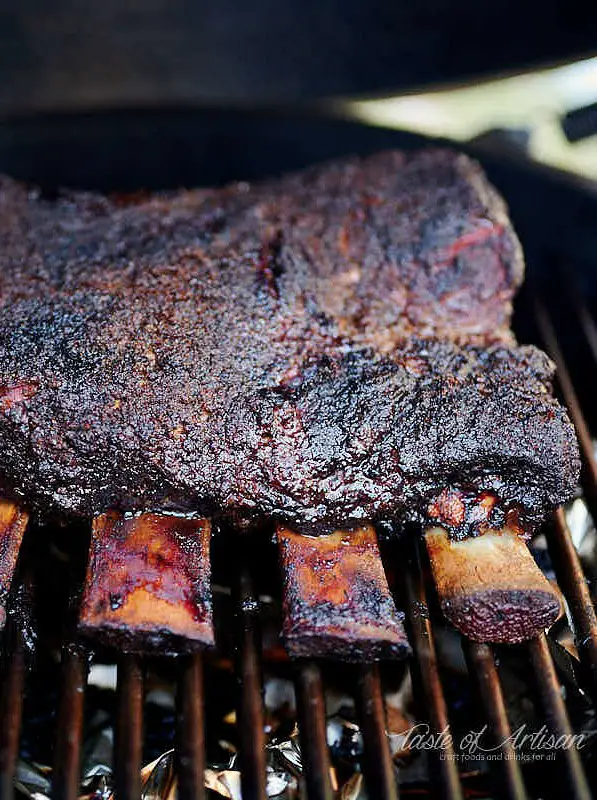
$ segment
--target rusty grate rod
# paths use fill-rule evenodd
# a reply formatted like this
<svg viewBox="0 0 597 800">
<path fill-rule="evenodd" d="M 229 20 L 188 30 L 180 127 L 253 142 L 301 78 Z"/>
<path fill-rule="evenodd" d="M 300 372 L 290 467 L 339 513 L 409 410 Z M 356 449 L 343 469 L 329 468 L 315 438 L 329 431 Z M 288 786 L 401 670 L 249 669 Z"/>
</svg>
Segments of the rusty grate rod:
<svg viewBox="0 0 597 800">
<path fill-rule="evenodd" d="M 422 710 L 426 715 L 432 734 L 439 735 L 449 728 L 447 708 L 439 673 L 432 628 L 430 621 L 417 544 L 413 540 L 407 566 L 403 573 L 403 583 L 405 595 L 405 606 L 407 610 L 407 630 L 415 657 L 412 665 L 413 685 L 420 698 Z M 443 750 L 443 758 L 432 752 L 436 756 L 432 776 L 437 786 L 439 796 L 448 800 L 464 800 L 452 740 L 448 737 Z"/>
<path fill-rule="evenodd" d="M 386 719 L 379 673 L 377 665 L 367 665 L 358 669 L 356 704 L 363 735 L 364 749 L 364 761 L 363 768 L 368 796 L 381 800 L 398 800 L 397 778 L 393 766 L 386 729 Z"/>
<path fill-rule="evenodd" d="M 204 776 L 205 768 L 204 694 L 202 654 L 196 653 L 191 655 L 181 656 L 178 662 L 177 695 L 176 702 L 176 763 L 178 783 L 178 800 L 202 800 L 206 797 Z"/>
<path fill-rule="evenodd" d="M 237 674 L 239 682 L 239 696 L 238 717 L 240 740 L 241 789 L 244 800 L 263 800 L 266 796 L 266 772 L 260 639 L 259 622 L 259 605 L 254 593 L 249 570 L 241 568 L 238 580 L 237 615 L 237 640 L 239 647 L 237 655 Z"/>
<path fill-rule="evenodd" d="M 555 363 L 557 368 L 556 376 L 566 405 L 576 431 L 582 457 L 582 465 L 581 480 L 586 500 L 594 520 L 597 520 L 597 462 L 594 455 L 592 437 L 585 419 L 569 372 L 551 320 L 543 302 L 535 295 L 534 301 L 537 324 L 547 351 Z"/>
<path fill-rule="evenodd" d="M 62 663 L 62 687 L 56 729 L 54 756 L 54 767 L 52 777 L 52 800 L 78 800 L 80 785 L 80 768 L 85 691 L 87 676 L 87 658 L 85 652 L 74 644 L 64 647 Z"/>
<path fill-rule="evenodd" d="M 579 654 L 589 676 L 591 694 L 594 702 L 597 706 L 597 617 L 583 570 L 577 553 L 573 543 L 563 510 L 559 509 L 554 513 L 551 524 L 546 527 L 545 532 L 558 582 L 566 597 L 573 620 Z"/>
<path fill-rule="evenodd" d="M 14 793 L 13 783 L 18 756 L 21 726 L 25 669 L 23 645 L 21 633 L 9 621 L 4 633 L 4 643 L 12 645 L 3 676 L 0 699 L 0 800 L 12 800 Z"/>
<path fill-rule="evenodd" d="M 322 678 L 320 669 L 315 662 L 298 660 L 295 683 L 299 726 L 299 734 L 308 800 L 333 800 L 335 794 L 332 784 L 330 771 L 331 767 L 326 736 L 326 713 Z"/>
<path fill-rule="evenodd" d="M 558 268 L 560 283 L 567 290 L 570 306 L 573 308 L 592 356 L 596 366 L 597 364 L 597 326 L 593 317 L 588 308 L 577 280 L 573 274 L 572 270 L 566 268 L 564 264 L 560 263 L 556 265 Z"/>
<path fill-rule="evenodd" d="M 126 654 L 121 657 L 118 667 L 118 681 L 117 685 L 118 703 L 114 745 L 115 790 L 115 800 L 139 800 L 141 793 L 141 778 L 140 774 L 142 763 L 143 717 L 144 683 L 140 659 L 136 655 Z"/>
<path fill-rule="evenodd" d="M 490 765 L 496 781 L 496 795 L 511 800 L 525 800 L 527 796 L 519 765 L 515 758 L 515 748 L 509 740 L 511 730 L 493 653 L 491 647 L 486 644 L 476 643 L 463 639 L 462 644 L 470 675 L 475 685 L 476 691 L 481 704 L 488 729 L 487 733 L 490 746 L 495 748 L 495 753 L 499 754 L 501 760 L 491 760 Z"/>
<path fill-rule="evenodd" d="M 573 732 L 568 717 L 545 634 L 529 641 L 528 649 L 546 719 L 546 723 L 550 731 L 558 737 L 563 736 L 572 736 Z M 560 749 L 558 755 L 562 771 L 562 777 L 561 796 L 577 800 L 589 800 L 591 796 L 578 751 L 572 747 L 568 749 Z"/>
</svg>

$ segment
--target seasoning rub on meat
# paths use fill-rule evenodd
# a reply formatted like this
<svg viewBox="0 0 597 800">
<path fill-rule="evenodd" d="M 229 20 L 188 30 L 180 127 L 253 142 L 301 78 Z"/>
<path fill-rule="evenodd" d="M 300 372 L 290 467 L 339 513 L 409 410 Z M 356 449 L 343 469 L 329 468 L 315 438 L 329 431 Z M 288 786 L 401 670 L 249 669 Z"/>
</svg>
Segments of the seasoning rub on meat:
<svg viewBox="0 0 597 800">
<path fill-rule="evenodd" d="M 0 185 L 0 468 L 6 496 L 42 513 L 93 516 L 115 507 L 122 511 L 164 509 L 251 520 L 267 516 L 302 533 L 318 534 L 370 522 L 402 526 L 406 521 L 446 531 L 452 542 L 486 531 L 507 530 L 519 540 L 574 491 L 578 474 L 577 445 L 567 415 L 551 394 L 552 364 L 539 349 L 517 346 L 509 329 L 511 302 L 523 276 L 523 256 L 502 202 L 473 161 L 449 151 L 431 150 L 412 154 L 393 152 L 341 161 L 261 184 L 131 198 L 76 194 L 50 201 L 6 178 Z"/>
</svg>

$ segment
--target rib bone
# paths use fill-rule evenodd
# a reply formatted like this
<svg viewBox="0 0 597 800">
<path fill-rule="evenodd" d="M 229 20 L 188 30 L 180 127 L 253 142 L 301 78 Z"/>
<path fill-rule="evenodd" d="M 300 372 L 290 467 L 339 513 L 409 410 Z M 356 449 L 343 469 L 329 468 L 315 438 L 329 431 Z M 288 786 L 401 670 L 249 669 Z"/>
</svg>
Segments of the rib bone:
<svg viewBox="0 0 597 800">
<path fill-rule="evenodd" d="M 283 631 L 286 647 L 291 657 L 327 657 L 355 661 L 405 657 L 410 651 L 401 619 L 390 593 L 380 556 L 376 536 L 372 527 L 365 526 L 351 530 L 338 530 L 327 536 L 308 537 L 283 527 L 277 529 L 284 580 L 284 616 Z"/>
<path fill-rule="evenodd" d="M 0 631 L 4 628 L 6 620 L 6 612 L 5 607 L 12 581 L 23 536 L 28 523 L 28 514 L 17 506 L 11 501 L 4 499 L 0 499 Z"/>
<path fill-rule="evenodd" d="M 425 540 L 435 582 L 443 613 L 454 626 L 470 639 L 483 642 L 514 643 L 529 639 L 553 623 L 561 613 L 561 599 L 558 592 L 545 577 L 535 562 L 524 540 L 518 533 L 507 528 L 500 530 L 488 530 L 479 536 L 458 541 L 452 540 L 444 527 L 431 527 L 425 533 Z"/>
<path fill-rule="evenodd" d="M 79 627 L 81 633 L 131 652 L 191 652 L 214 645 L 210 578 L 210 521 L 201 518 L 151 513 L 124 516 L 116 512 L 110 512 L 94 518 L 88 567 L 80 614 Z"/>
</svg>

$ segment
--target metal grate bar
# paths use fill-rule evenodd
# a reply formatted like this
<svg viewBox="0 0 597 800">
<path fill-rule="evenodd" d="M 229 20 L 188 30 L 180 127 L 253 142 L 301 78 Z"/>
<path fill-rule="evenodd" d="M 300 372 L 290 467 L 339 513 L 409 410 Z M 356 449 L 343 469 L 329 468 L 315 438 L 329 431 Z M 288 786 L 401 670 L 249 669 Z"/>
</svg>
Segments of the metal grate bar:
<svg viewBox="0 0 597 800">
<path fill-rule="evenodd" d="M 576 431 L 582 457 L 582 467 L 581 480 L 586 501 L 594 520 L 597 520 L 597 462 L 594 455 L 592 437 L 584 416 L 569 372 L 552 323 L 545 306 L 536 295 L 535 300 L 535 315 L 541 336 L 543 340 L 547 351 L 555 363 L 557 368 L 556 377 L 569 413 Z"/>
<path fill-rule="evenodd" d="M 5 647 L 12 645 L 3 676 L 0 700 L 0 800 L 12 800 L 14 793 L 13 783 L 18 756 L 21 726 L 25 669 L 23 645 L 21 634 L 9 621 L 4 632 Z"/>
<path fill-rule="evenodd" d="M 125 654 L 121 658 L 118 668 L 118 705 L 114 739 L 115 800 L 139 800 L 141 793 L 142 739 L 143 731 L 143 677 L 141 664 L 138 657 L 130 654 Z"/>
<path fill-rule="evenodd" d="M 500 756 L 499 760 L 489 761 L 495 776 L 497 796 L 514 800 L 524 800 L 527 796 L 518 762 L 515 759 L 515 750 L 509 738 L 511 733 L 504 700 L 493 653 L 490 645 L 477 643 L 462 639 L 463 648 L 470 674 L 480 700 L 488 727 L 488 735 L 491 745 Z"/>
<path fill-rule="evenodd" d="M 245 569 L 241 569 L 239 580 L 239 595 L 237 599 L 237 617 L 238 621 L 237 642 L 239 647 L 237 672 L 240 683 L 240 697 L 238 719 L 240 731 L 241 783 L 242 795 L 245 800 L 263 800 L 266 796 L 266 776 L 265 743 L 262 688 L 261 654 L 259 624 L 259 604 L 254 595 L 252 583 L 249 572 Z"/>
<path fill-rule="evenodd" d="M 204 696 L 202 654 L 195 654 L 179 658 L 178 669 L 176 709 L 176 727 L 177 745 L 176 750 L 178 789 L 179 800 L 202 800 L 206 797 L 204 776 L 205 768 Z"/>
<path fill-rule="evenodd" d="M 334 796 L 330 771 L 331 767 L 326 736 L 326 716 L 323 686 L 320 669 L 313 661 L 299 661 L 295 683 L 299 724 L 299 733 L 302 757 L 304 764 L 308 800 L 333 800 Z"/>
<path fill-rule="evenodd" d="M 73 644 L 64 648 L 62 664 L 62 684 L 60 702 L 56 728 L 54 756 L 54 766 L 52 778 L 52 797 L 56 800 L 78 800 L 80 785 L 80 767 L 85 690 L 87 678 L 87 658 L 85 653 Z"/>
<path fill-rule="evenodd" d="M 405 606 L 407 610 L 407 631 L 415 656 L 412 667 L 414 688 L 418 690 L 421 701 L 421 711 L 426 714 L 432 732 L 437 735 L 449 729 L 447 708 L 439 673 L 432 628 L 430 622 L 426 596 L 417 552 L 414 545 L 409 564 L 404 573 Z M 435 759 L 432 772 L 439 796 L 448 800 L 462 800 L 463 796 L 457 765 L 451 740 L 449 737 L 444 747 L 444 758 L 433 752 Z"/>
<path fill-rule="evenodd" d="M 565 269 L 564 264 L 558 264 L 560 283 L 566 289 L 570 304 L 574 309 L 575 314 L 591 353 L 596 366 L 597 366 L 597 326 L 585 302 L 577 280 L 570 270 Z"/>
<path fill-rule="evenodd" d="M 529 642 L 528 648 L 536 680 L 546 719 L 546 723 L 550 731 L 558 737 L 563 736 L 571 736 L 573 732 L 568 717 L 562 696 L 560 687 L 550 653 L 546 636 L 544 634 Z M 559 758 L 562 769 L 562 796 L 576 800 L 589 800 L 591 795 L 578 752 L 575 748 L 559 749 Z"/>
<path fill-rule="evenodd" d="M 597 705 L 597 617 L 578 555 L 572 541 L 563 510 L 559 509 L 553 516 L 552 523 L 546 527 L 546 537 L 559 585 L 566 597 L 574 623 L 576 643 L 582 660 L 588 673 L 593 700 Z"/>
<path fill-rule="evenodd" d="M 364 759 L 363 768 L 368 796 L 381 800 L 397 800 L 398 796 L 397 782 L 393 766 L 386 729 L 386 720 L 379 674 L 377 664 L 359 668 L 357 682 L 357 707 L 362 729 L 364 746 Z"/>
</svg>

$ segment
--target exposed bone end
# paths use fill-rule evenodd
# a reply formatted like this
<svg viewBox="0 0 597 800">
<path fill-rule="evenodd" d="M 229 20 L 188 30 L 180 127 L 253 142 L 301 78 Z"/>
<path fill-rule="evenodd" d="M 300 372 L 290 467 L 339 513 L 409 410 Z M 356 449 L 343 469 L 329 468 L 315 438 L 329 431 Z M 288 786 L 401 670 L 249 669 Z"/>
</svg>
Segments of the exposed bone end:
<svg viewBox="0 0 597 800">
<path fill-rule="evenodd" d="M 6 621 L 6 612 L 5 605 L 8 597 L 24 533 L 28 523 L 29 515 L 11 501 L 4 499 L 0 499 L 0 631 L 4 628 Z"/>
<path fill-rule="evenodd" d="M 403 615 L 398 613 L 391 595 L 381 560 L 375 531 L 369 525 L 351 530 L 339 530 L 327 536 L 308 537 L 283 527 L 277 529 L 284 580 L 284 614 L 283 633 L 287 651 L 291 657 L 323 657 L 355 662 L 375 659 L 402 658 L 409 654 L 410 650 L 402 622 Z"/>
<path fill-rule="evenodd" d="M 204 519 L 149 513 L 125 517 L 114 511 L 94 518 L 88 567 L 79 620 L 79 629 L 82 634 L 129 652 L 151 653 L 160 652 L 188 653 L 214 646 L 214 637 L 210 578 L 210 522 Z"/>
<path fill-rule="evenodd" d="M 517 533 L 507 530 L 489 531 L 475 538 L 454 542 L 443 528 L 436 527 L 426 530 L 425 539 L 433 574 L 443 613 L 452 624 L 468 638 L 479 642 L 517 643 L 531 638 L 554 622 L 562 612 L 561 597 L 536 564 L 524 540 Z"/>
</svg>

